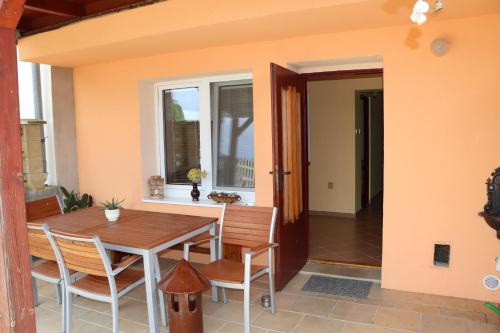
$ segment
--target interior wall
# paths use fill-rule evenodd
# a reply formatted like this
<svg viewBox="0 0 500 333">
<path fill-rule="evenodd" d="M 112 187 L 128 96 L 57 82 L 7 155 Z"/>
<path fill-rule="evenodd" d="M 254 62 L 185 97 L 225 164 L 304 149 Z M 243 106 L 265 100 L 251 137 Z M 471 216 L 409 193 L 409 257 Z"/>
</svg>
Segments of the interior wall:
<svg viewBox="0 0 500 333">
<path fill-rule="evenodd" d="M 500 302 L 500 294 L 484 290 L 481 280 L 486 274 L 496 274 L 494 259 L 500 252 L 500 245 L 493 232 L 477 214 L 482 208 L 486 199 L 484 184 L 486 178 L 499 163 L 498 126 L 500 115 L 496 101 L 500 71 L 500 45 L 495 34 L 484 31 L 500 31 L 500 14 L 485 16 L 436 22 L 432 20 L 420 27 L 412 25 L 316 35 L 220 47 L 214 47 L 76 67 L 74 72 L 78 160 L 81 190 L 93 194 L 97 201 L 117 196 L 125 199 L 125 207 L 171 212 L 217 216 L 219 210 L 214 208 L 144 203 L 142 199 L 139 81 L 159 77 L 173 77 L 252 70 L 253 74 L 255 126 L 256 200 L 258 205 L 271 206 L 273 202 L 272 149 L 271 85 L 269 63 L 273 62 L 285 66 L 292 62 L 347 58 L 359 56 L 382 55 L 384 60 L 385 124 L 384 217 L 382 287 Z M 433 267 L 433 245 L 437 242 L 451 244 L 451 263 L 449 268 Z M 435 57 L 430 50 L 430 43 L 437 37 L 447 37 L 451 44 L 449 53 L 442 57 Z M 92 35 L 81 34 L 78 39 L 93 39 Z"/>
<path fill-rule="evenodd" d="M 308 82 L 307 90 L 308 94 L 310 153 L 309 182 L 309 203 L 311 211 L 320 212 L 329 212 L 349 214 L 356 214 L 356 152 L 355 146 L 356 90 L 381 89 L 383 84 L 381 76 L 376 78 L 368 78 L 312 81 Z M 328 182 L 333 182 L 333 189 L 328 188 Z"/>
<path fill-rule="evenodd" d="M 370 180 L 369 189 L 369 198 L 372 199 L 383 190 L 383 122 L 383 92 L 373 94 L 370 98 L 370 143 L 369 154 L 370 158 L 369 167 Z"/>
</svg>

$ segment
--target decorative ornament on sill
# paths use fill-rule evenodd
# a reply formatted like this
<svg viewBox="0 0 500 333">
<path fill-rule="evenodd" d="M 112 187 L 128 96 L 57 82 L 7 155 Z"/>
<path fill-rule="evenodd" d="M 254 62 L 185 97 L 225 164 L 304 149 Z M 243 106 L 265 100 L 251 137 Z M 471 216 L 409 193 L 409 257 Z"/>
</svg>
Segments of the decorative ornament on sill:
<svg viewBox="0 0 500 333">
<path fill-rule="evenodd" d="M 241 196 L 236 193 L 229 193 L 212 191 L 207 197 L 215 202 L 219 204 L 222 203 L 226 203 L 231 204 L 241 200 Z"/>
<path fill-rule="evenodd" d="M 410 20 L 414 23 L 420 25 L 424 24 L 427 20 L 427 14 L 430 9 L 430 5 L 424 0 L 417 0 L 413 8 L 412 14 L 410 16 Z M 431 13 L 435 14 L 441 11 L 444 7 L 444 0 L 436 0 L 435 4 Z"/>
<path fill-rule="evenodd" d="M 164 197 L 164 178 L 158 175 L 154 175 L 156 176 L 151 176 L 148 181 L 149 193 L 151 198 L 158 199 L 163 199 Z"/>
<path fill-rule="evenodd" d="M 191 192 L 191 196 L 193 201 L 199 201 L 200 193 L 199 188 L 198 190 L 198 185 L 201 181 L 203 179 L 207 177 L 207 172 L 198 168 L 193 168 L 187 173 L 187 178 L 192 182 L 193 188 Z"/>
<path fill-rule="evenodd" d="M 500 166 L 492 173 L 490 178 L 488 178 L 486 183 L 487 187 L 487 197 L 488 199 L 483 212 L 479 213 L 480 216 L 482 216 L 490 227 L 496 230 L 497 234 L 497 238 L 500 239 Z"/>
</svg>

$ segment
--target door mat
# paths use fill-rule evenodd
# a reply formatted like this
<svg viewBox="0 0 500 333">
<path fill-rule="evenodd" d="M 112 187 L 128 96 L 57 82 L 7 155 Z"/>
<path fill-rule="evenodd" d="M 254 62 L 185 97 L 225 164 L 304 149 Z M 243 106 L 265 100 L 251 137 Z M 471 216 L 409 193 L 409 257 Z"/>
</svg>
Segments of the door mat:
<svg viewBox="0 0 500 333">
<path fill-rule="evenodd" d="M 301 291 L 313 292 L 317 292 L 335 295 L 346 296 L 366 299 L 372 286 L 372 282 L 330 277 L 312 275 L 303 287 Z"/>
</svg>

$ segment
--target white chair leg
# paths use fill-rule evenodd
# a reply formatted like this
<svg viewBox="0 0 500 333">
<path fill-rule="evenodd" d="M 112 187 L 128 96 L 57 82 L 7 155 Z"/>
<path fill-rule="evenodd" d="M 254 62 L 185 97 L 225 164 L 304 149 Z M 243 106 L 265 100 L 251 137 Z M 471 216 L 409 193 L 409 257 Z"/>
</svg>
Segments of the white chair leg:
<svg viewBox="0 0 500 333">
<path fill-rule="evenodd" d="M 210 248 L 210 261 L 214 263 L 217 259 L 217 255 L 216 240 L 212 238 L 209 242 Z M 212 299 L 214 302 L 218 302 L 218 290 L 219 288 L 215 286 L 212 286 Z M 225 297 L 224 299 L 224 303 L 228 303 Z M 223 298 L 224 296 L 228 297 L 225 294 L 223 289 Z"/>
<path fill-rule="evenodd" d="M 56 285 L 56 294 L 57 304 L 61 305 L 62 303 L 62 290 L 61 285 L 62 287 L 62 281 L 61 281 L 57 284 Z"/>
<path fill-rule="evenodd" d="M 61 292 L 62 304 L 61 318 L 62 326 L 62 331 L 60 332 L 65 332 L 66 330 L 66 295 L 63 284 L 61 284 L 62 294 Z"/>
<path fill-rule="evenodd" d="M 271 302 L 271 308 L 272 314 L 275 314 L 276 312 L 275 290 L 274 281 L 274 275 L 271 269 L 268 275 L 269 275 L 269 287 Z"/>
<path fill-rule="evenodd" d="M 184 244 L 183 245 L 183 259 L 187 261 L 189 261 L 190 251 L 190 245 L 186 243 Z"/>
<path fill-rule="evenodd" d="M 112 308 L 112 312 L 113 320 L 112 318 L 113 326 L 113 333 L 119 333 L 119 301 L 117 297 L 114 297 L 111 304 Z"/>
<path fill-rule="evenodd" d="M 226 288 L 221 288 L 222 291 L 223 301 L 226 305 L 228 303 L 228 299 L 227 292 Z"/>
<path fill-rule="evenodd" d="M 65 333 L 71 333 L 72 331 L 72 297 L 71 293 L 65 290 L 65 320 L 66 328 Z"/>
<path fill-rule="evenodd" d="M 250 283 L 246 282 L 244 286 L 244 333 L 250 333 Z"/>
<path fill-rule="evenodd" d="M 158 289 L 159 302 L 160 308 L 161 321 L 162 325 L 166 327 L 168 325 L 167 321 L 165 305 L 164 295 L 162 291 Z M 159 257 L 157 255 L 156 258 L 154 265 L 155 265 L 155 272 L 157 283 L 159 283 L 161 279 L 161 273 L 159 261 Z"/>
<path fill-rule="evenodd" d="M 34 306 L 38 306 L 39 304 L 38 290 L 36 282 L 36 279 L 32 277 L 32 284 L 33 296 Z"/>
</svg>

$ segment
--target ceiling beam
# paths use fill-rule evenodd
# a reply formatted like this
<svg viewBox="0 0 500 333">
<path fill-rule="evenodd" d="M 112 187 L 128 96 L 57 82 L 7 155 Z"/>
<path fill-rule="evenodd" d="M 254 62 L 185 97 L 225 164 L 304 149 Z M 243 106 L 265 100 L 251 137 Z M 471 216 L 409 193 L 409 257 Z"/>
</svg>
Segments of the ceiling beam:
<svg viewBox="0 0 500 333">
<path fill-rule="evenodd" d="M 69 18 L 74 18 L 81 17 L 86 15 L 84 7 L 76 3 L 63 1 L 64 0 L 26 0 L 24 8 L 38 12 L 48 14 Z"/>
<path fill-rule="evenodd" d="M 15 29 L 20 18 L 23 12 L 23 7 L 25 0 L 0 0 L 0 28 L 11 29 Z"/>
<path fill-rule="evenodd" d="M 103 12 L 112 11 L 131 8 L 149 4 L 161 1 L 162 0 L 96 0 L 85 4 L 86 13 L 90 14 L 94 14 Z"/>
</svg>

